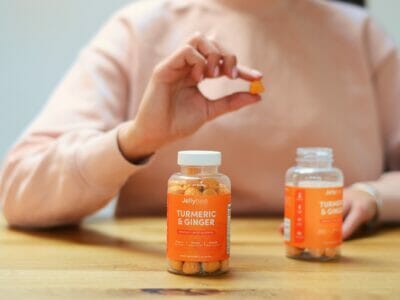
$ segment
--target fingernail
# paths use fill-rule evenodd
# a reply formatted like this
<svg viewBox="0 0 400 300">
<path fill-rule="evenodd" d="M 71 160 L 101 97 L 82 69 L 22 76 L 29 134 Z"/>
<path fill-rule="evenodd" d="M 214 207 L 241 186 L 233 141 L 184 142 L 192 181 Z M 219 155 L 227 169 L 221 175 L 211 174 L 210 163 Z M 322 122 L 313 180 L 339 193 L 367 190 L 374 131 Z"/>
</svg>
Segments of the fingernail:
<svg viewBox="0 0 400 300">
<path fill-rule="evenodd" d="M 253 69 L 253 70 L 250 71 L 251 75 L 255 77 L 262 77 L 262 73 L 258 71 Z"/>
<path fill-rule="evenodd" d="M 213 75 L 213 77 L 218 77 L 219 75 L 220 70 L 219 72 L 219 66 L 218 66 L 216 67 L 215 67 Z"/>
<path fill-rule="evenodd" d="M 236 66 L 234 66 L 232 70 L 232 78 L 236 79 L 238 76 L 238 70 Z"/>
</svg>

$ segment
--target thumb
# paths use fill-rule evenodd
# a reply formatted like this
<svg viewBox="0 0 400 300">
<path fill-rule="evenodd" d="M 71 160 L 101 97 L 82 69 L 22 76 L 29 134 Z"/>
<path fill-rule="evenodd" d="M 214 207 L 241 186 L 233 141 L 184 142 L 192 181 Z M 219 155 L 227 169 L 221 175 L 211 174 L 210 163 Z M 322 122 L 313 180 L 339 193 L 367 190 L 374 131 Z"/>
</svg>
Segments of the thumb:
<svg viewBox="0 0 400 300">
<path fill-rule="evenodd" d="M 245 92 L 239 92 L 221 98 L 214 101 L 207 100 L 207 110 L 208 120 L 211 120 L 225 113 L 237 110 L 245 106 L 259 102 L 261 100 L 261 96 L 256 94 L 252 94 Z"/>
<path fill-rule="evenodd" d="M 357 209 L 353 207 L 348 214 L 345 219 L 342 227 L 343 233 L 343 240 L 345 240 L 351 237 L 351 235 L 355 233 L 358 228 L 363 224 L 364 220 L 362 213 Z"/>
</svg>

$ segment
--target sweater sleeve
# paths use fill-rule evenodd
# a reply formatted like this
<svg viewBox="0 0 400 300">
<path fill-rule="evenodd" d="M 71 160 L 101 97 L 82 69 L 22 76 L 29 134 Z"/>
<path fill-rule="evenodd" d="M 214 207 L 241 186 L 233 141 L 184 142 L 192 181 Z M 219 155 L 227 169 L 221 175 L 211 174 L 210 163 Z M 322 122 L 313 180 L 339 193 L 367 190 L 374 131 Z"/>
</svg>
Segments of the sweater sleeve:
<svg viewBox="0 0 400 300">
<path fill-rule="evenodd" d="M 131 67 L 135 62 L 137 38 L 132 27 L 122 14 L 116 14 L 101 30 L 98 34 L 81 53 L 77 61 L 63 79 L 43 110 L 9 152 L 3 164 L 0 177 L 0 198 L 5 216 L 10 225 L 28 227 L 44 227 L 76 223 L 86 216 L 105 206 L 109 200 L 116 195 L 123 184 L 140 166 L 134 165 L 125 160 L 119 150 L 117 139 L 118 130 L 126 118 L 130 94 L 130 83 L 135 72 Z"/>
<path fill-rule="evenodd" d="M 367 25 L 367 31 L 366 42 L 372 74 L 371 80 L 374 86 L 380 120 L 385 152 L 385 159 L 387 172 L 383 174 L 379 180 L 373 183 L 379 191 L 383 200 L 380 214 L 381 220 L 389 222 L 400 221 L 400 58 L 399 53 L 394 43 L 375 22 L 371 21 Z"/>
</svg>

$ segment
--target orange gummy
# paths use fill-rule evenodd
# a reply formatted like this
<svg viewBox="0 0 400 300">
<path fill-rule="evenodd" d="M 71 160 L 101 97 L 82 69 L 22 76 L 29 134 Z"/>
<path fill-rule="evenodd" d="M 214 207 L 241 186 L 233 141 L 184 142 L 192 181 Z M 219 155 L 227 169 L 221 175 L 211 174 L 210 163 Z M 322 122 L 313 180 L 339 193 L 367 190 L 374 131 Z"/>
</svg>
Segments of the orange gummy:
<svg viewBox="0 0 400 300">
<path fill-rule="evenodd" d="M 265 90 L 263 83 L 260 81 L 254 81 L 250 83 L 250 87 L 249 92 L 252 94 L 260 94 L 264 92 Z"/>
</svg>

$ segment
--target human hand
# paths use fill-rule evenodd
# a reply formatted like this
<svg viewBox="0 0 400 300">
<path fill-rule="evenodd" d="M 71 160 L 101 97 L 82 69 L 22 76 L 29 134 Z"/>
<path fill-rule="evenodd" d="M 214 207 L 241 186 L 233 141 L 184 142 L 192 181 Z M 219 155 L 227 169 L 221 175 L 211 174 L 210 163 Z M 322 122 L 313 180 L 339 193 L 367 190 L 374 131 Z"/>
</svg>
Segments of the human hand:
<svg viewBox="0 0 400 300">
<path fill-rule="evenodd" d="M 243 107 L 257 102 L 261 99 L 259 95 L 251 94 L 247 92 L 235 93 L 211 102 L 202 95 L 198 88 L 198 83 L 206 78 L 213 78 L 224 76 L 234 79 L 239 78 L 249 81 L 260 80 L 262 76 L 260 72 L 243 67 L 237 65 L 237 60 L 235 55 L 225 49 L 217 42 L 200 35 L 196 34 L 182 47 L 163 61 L 154 69 L 135 119 L 127 123 L 119 132 L 118 138 L 121 150 L 129 160 L 151 154 L 164 145 L 193 133 L 207 122 L 225 113 L 237 110 Z"/>
<path fill-rule="evenodd" d="M 342 232 L 343 240 L 350 238 L 363 224 L 367 223 L 372 220 L 376 216 L 378 209 L 376 200 L 373 196 L 366 192 L 352 187 L 344 189 L 343 200 L 343 212 L 344 220 L 342 228 Z M 278 230 L 283 235 L 283 223 L 281 223 Z"/>
<path fill-rule="evenodd" d="M 343 212 L 344 218 L 343 227 L 343 240 L 350 238 L 362 225 L 367 223 L 372 220 L 376 215 L 378 211 L 377 203 L 375 198 L 367 192 L 351 187 L 344 189 L 343 202 Z"/>
</svg>

